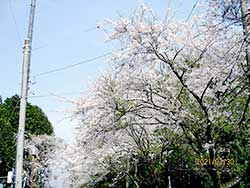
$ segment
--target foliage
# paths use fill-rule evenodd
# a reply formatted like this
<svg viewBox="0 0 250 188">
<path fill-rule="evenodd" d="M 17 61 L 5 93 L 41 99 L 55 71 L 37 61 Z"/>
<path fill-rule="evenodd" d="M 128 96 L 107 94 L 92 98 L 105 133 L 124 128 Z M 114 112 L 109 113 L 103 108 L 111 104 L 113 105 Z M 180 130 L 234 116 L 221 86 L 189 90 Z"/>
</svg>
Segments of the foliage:
<svg viewBox="0 0 250 188">
<path fill-rule="evenodd" d="M 15 96 L 6 99 L 0 106 L 0 156 L 3 162 L 0 171 L 0 175 L 6 175 L 8 170 L 11 170 L 14 166 L 14 162 L 16 150 L 16 137 L 18 129 L 19 115 L 20 104 L 20 100 L 19 96 L 15 95 Z M 37 135 L 43 134 L 52 135 L 53 133 L 53 128 L 47 117 L 41 109 L 37 106 L 27 103 L 26 122 L 25 126 L 26 134 L 26 139 L 30 134 Z"/>
<path fill-rule="evenodd" d="M 6 119 L 3 119 L 1 116 L 0 121 L 0 157 L 1 161 L 0 168 L 0 176 L 6 175 L 6 173 L 7 171 L 12 169 L 14 162 L 14 157 L 16 148 L 15 147 L 15 134 L 16 130 L 11 126 L 9 122 L 6 121 Z"/>
</svg>

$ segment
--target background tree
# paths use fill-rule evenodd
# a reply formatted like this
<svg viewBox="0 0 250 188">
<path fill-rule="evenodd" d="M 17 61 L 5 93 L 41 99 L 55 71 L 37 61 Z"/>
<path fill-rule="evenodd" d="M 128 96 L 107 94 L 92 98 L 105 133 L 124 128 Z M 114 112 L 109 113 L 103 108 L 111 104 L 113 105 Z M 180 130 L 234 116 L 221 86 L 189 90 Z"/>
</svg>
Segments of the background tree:
<svg viewBox="0 0 250 188">
<path fill-rule="evenodd" d="M 14 95 L 13 97 L 5 99 L 3 103 L 0 106 L 0 156 L 3 160 L 3 168 L 0 169 L 0 175 L 6 175 L 8 170 L 10 170 L 14 167 L 14 163 L 16 150 L 16 137 L 18 129 L 19 117 L 20 99 L 18 95 Z M 27 103 L 26 122 L 25 127 L 26 139 L 30 135 L 39 135 L 43 134 L 52 135 L 53 133 L 53 128 L 47 117 L 41 109 L 37 106 Z"/>
<path fill-rule="evenodd" d="M 0 118 L 0 157 L 2 161 L 2 162 L 0 165 L 0 174 L 1 176 L 5 176 L 7 171 L 11 170 L 13 166 L 14 161 L 13 154 L 14 154 L 16 149 L 15 146 L 15 134 L 16 130 L 11 126 L 9 122 L 2 118 Z"/>
</svg>

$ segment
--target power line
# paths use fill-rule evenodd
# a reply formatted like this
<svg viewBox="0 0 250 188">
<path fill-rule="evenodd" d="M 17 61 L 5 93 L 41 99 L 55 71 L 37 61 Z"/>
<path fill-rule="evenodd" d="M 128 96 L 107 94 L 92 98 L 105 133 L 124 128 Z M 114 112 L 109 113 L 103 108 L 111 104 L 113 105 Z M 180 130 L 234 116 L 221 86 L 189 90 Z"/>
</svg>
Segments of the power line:
<svg viewBox="0 0 250 188">
<path fill-rule="evenodd" d="M 200 0 L 196 0 L 196 1 L 193 6 L 186 20 L 187 22 L 189 20 L 192 15 L 195 8 L 196 8 L 199 1 Z"/>
<path fill-rule="evenodd" d="M 12 3 L 11 0 L 9 0 L 9 5 L 11 14 L 15 27 L 16 32 L 18 39 L 18 40 L 20 44 L 21 45 L 22 45 L 20 32 L 19 32 L 16 19 L 13 9 Z"/>
<path fill-rule="evenodd" d="M 95 27 L 92 27 L 84 30 L 84 32 L 88 32 L 93 31 L 99 29 L 100 29 L 100 25 L 97 24 Z"/>
<path fill-rule="evenodd" d="M 111 52 L 104 54 L 96 57 L 81 61 L 70 65 L 55 69 L 53 69 L 49 71 L 42 72 L 35 75 L 32 77 L 39 77 L 45 75 L 46 75 L 57 72 L 72 68 L 80 65 L 83 64 L 94 61 L 98 59 L 100 59 L 104 57 L 108 56 L 112 54 Z"/>
<path fill-rule="evenodd" d="M 56 97 L 60 96 L 61 97 L 69 95 L 77 95 L 81 94 L 80 90 L 79 92 L 70 92 L 66 93 L 68 92 L 56 94 L 51 93 L 44 95 L 40 95 L 28 96 L 28 98 L 33 98 L 31 99 L 38 98 L 45 98 Z"/>
</svg>

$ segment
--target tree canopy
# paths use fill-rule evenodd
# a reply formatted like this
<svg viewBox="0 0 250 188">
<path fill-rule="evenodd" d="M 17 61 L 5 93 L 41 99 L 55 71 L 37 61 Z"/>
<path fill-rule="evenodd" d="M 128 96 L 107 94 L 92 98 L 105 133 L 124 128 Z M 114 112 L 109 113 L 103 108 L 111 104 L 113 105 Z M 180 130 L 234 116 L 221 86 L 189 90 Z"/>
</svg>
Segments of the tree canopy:
<svg viewBox="0 0 250 188">
<path fill-rule="evenodd" d="M 6 175 L 8 170 L 10 170 L 14 167 L 14 163 L 16 151 L 16 139 L 18 128 L 19 119 L 20 99 L 19 95 L 15 95 L 11 97 L 4 100 L 0 105 L 0 157 L 2 161 L 0 171 L 0 175 Z M 27 105 L 25 131 L 26 139 L 31 135 L 42 135 L 40 134 L 53 135 L 53 128 L 47 117 L 41 108 L 28 102 Z"/>
<path fill-rule="evenodd" d="M 68 182 L 68 187 L 136 187 L 164 187 L 169 186 L 181 188 L 188 187 L 250 187 L 249 175 L 250 163 L 250 92 L 249 36 L 248 23 L 244 11 L 250 11 L 243 6 L 249 6 L 249 2 L 244 0 L 232 1 L 211 0 L 208 6 L 208 12 L 204 15 L 197 15 L 184 22 L 178 22 L 169 17 L 162 21 L 157 19 L 152 10 L 142 3 L 132 17 L 115 20 L 107 20 L 108 30 L 107 41 L 115 41 L 118 47 L 113 50 L 113 56 L 109 61 L 112 67 L 108 73 L 101 75 L 90 90 L 91 95 L 85 95 L 78 101 L 77 114 L 81 119 L 78 129 L 77 143 L 68 156 L 70 176 Z M 237 22 L 229 21 L 233 15 Z"/>
</svg>

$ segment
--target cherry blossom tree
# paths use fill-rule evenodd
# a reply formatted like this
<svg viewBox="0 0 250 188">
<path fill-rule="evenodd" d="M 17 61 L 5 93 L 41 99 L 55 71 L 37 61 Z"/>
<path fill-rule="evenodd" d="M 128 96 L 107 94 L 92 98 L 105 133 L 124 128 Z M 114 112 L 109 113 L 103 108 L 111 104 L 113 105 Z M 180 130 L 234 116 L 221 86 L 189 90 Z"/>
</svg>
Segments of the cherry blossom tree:
<svg viewBox="0 0 250 188">
<path fill-rule="evenodd" d="M 25 144 L 25 154 L 24 169 L 24 173 L 26 185 L 26 187 L 39 187 L 49 187 L 50 180 L 49 177 L 52 173 L 52 169 L 56 152 L 56 147 L 60 146 L 60 143 L 58 139 L 57 139 L 53 136 L 44 135 L 40 135 L 38 136 L 31 136 L 31 138 L 30 139 L 26 139 Z"/>
<path fill-rule="evenodd" d="M 247 185 L 249 178 L 247 174 L 249 167 L 249 126 L 250 122 L 249 107 L 250 96 L 247 53 L 248 45 L 241 45 L 246 39 L 245 30 L 240 30 L 217 23 L 213 14 L 195 16 L 187 22 L 180 22 L 170 19 L 158 21 L 151 10 L 142 3 L 131 19 L 122 18 L 116 21 L 109 20 L 105 21 L 112 29 L 108 31 L 107 41 L 114 41 L 120 47 L 113 49 L 110 72 L 101 75 L 90 90 L 88 95 L 83 96 L 78 102 L 76 114 L 80 117 L 81 122 L 78 128 L 77 147 L 71 150 L 70 159 L 71 187 L 92 187 L 112 173 L 113 177 L 110 181 L 109 186 L 118 187 L 122 182 L 128 187 L 158 187 L 172 184 L 174 187 L 174 173 L 180 168 L 186 170 L 191 169 L 201 173 L 201 186 L 209 185 L 213 187 L 232 186 L 240 182 L 242 186 Z M 153 168 L 148 176 L 151 184 L 144 184 L 139 179 L 141 171 L 138 166 L 142 158 L 147 165 Z M 167 175 L 170 181 L 163 181 L 159 178 L 159 173 Z M 225 163 L 218 165 L 214 164 L 215 159 L 219 159 Z M 195 163 L 204 159 L 211 162 Z M 235 161 L 237 165 L 230 164 L 228 160 Z M 189 180 L 188 185 L 194 186 Z M 163 167 L 157 168 L 158 163 Z M 204 182 L 206 178 L 211 179 Z"/>
</svg>

